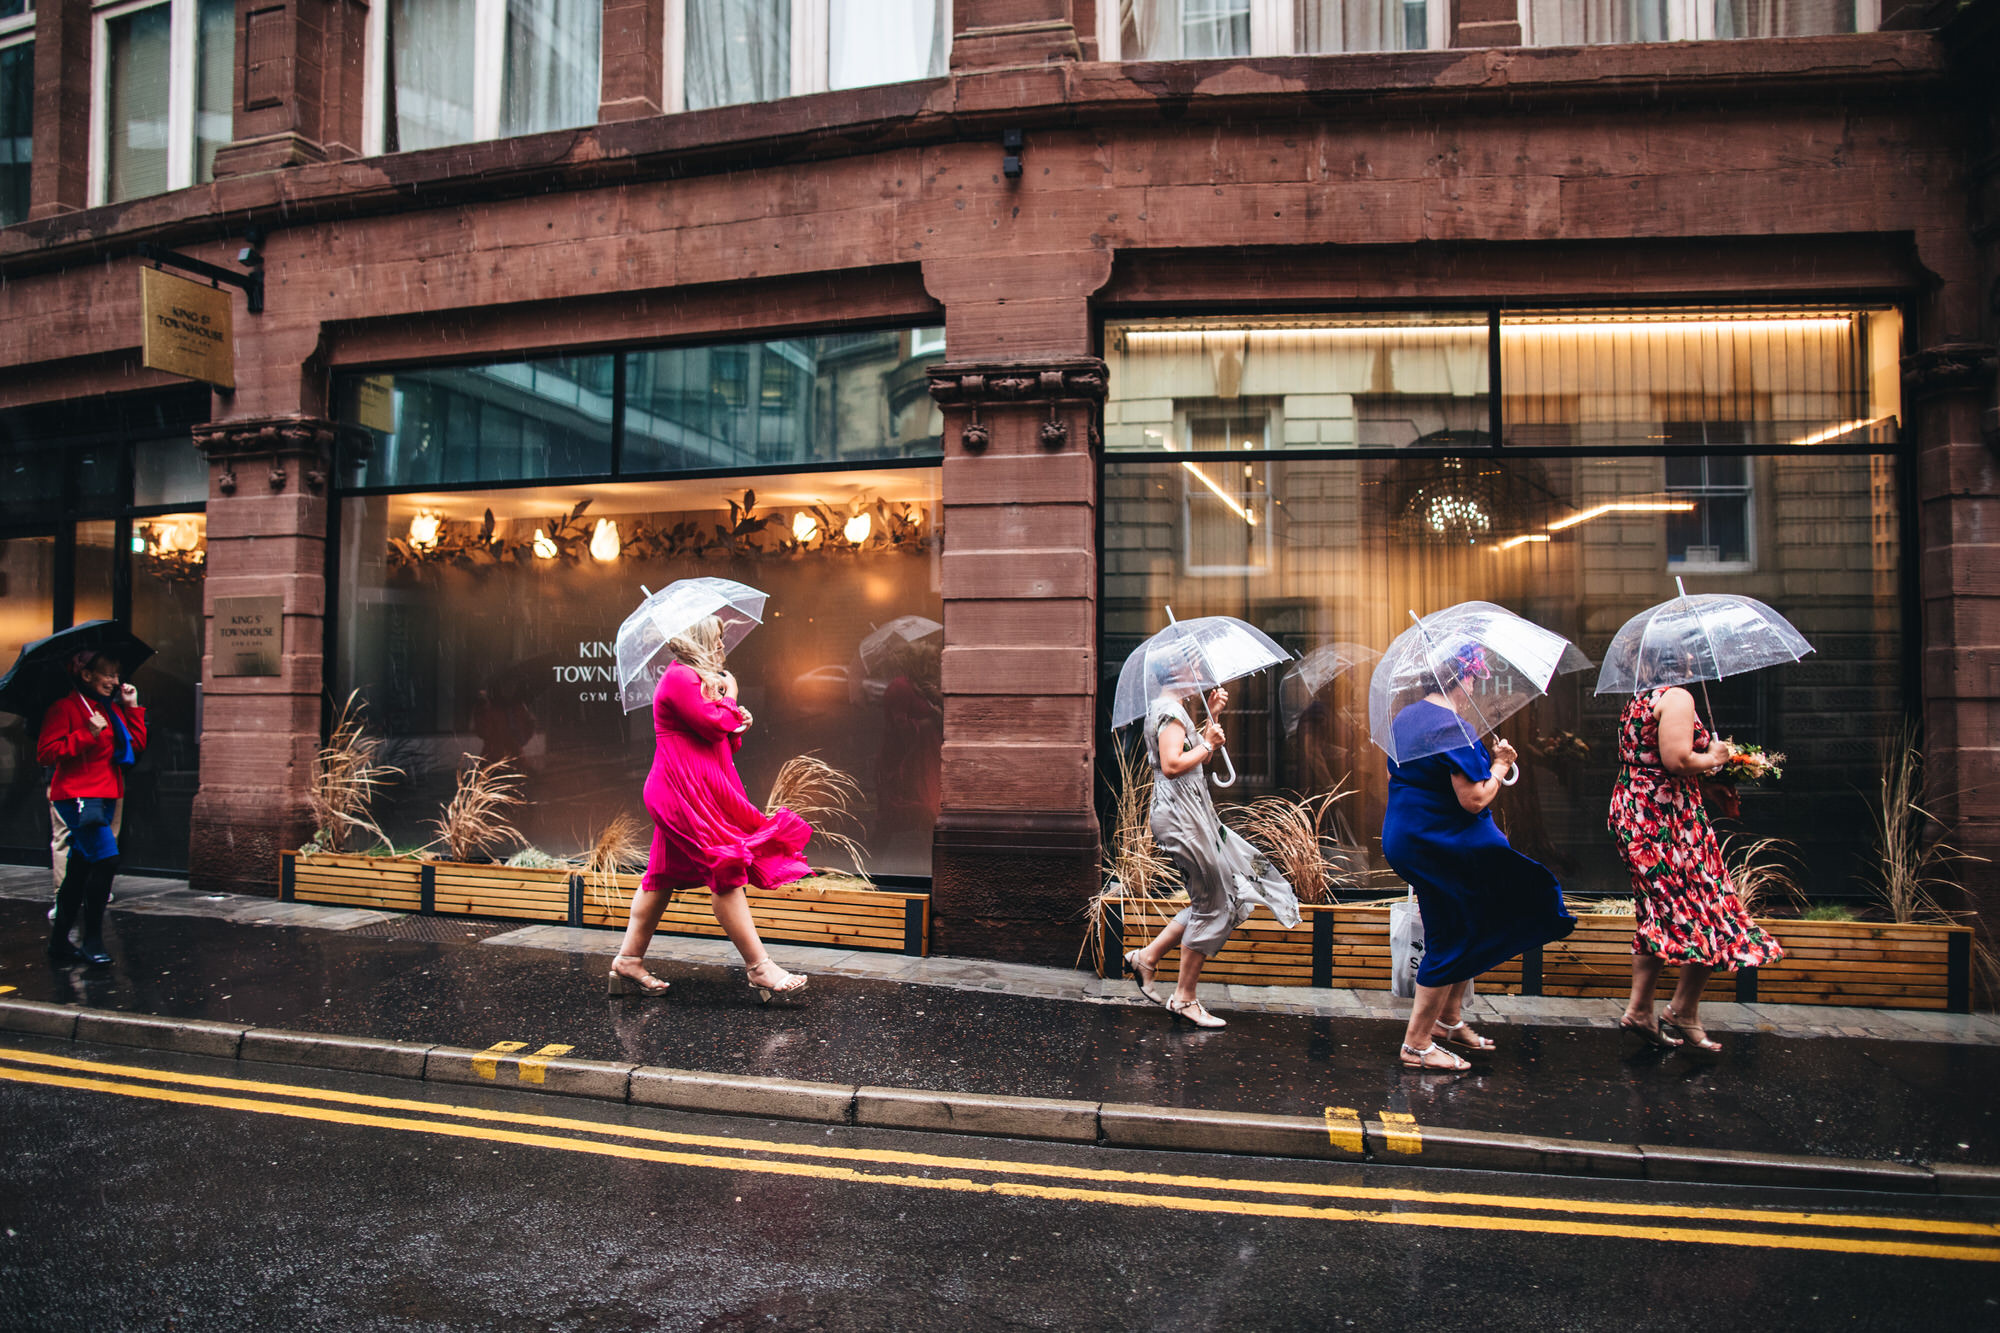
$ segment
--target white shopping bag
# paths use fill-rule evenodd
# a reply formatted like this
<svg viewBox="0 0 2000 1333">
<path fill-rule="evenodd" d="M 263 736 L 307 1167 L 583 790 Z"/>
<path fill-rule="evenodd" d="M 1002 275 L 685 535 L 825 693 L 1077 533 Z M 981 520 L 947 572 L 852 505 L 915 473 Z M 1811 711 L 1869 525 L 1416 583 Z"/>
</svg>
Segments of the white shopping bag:
<svg viewBox="0 0 2000 1333">
<path fill-rule="evenodd" d="M 1422 919 L 1413 892 L 1405 900 L 1390 905 L 1390 946 L 1393 995 L 1400 998 L 1413 998 L 1418 970 L 1422 962 L 1425 938 Z"/>
</svg>

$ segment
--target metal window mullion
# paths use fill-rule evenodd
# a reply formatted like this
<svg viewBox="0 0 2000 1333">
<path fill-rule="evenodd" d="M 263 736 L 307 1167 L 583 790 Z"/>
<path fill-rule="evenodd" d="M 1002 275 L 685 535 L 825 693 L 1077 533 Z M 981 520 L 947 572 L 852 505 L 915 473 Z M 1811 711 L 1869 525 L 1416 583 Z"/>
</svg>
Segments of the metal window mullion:
<svg viewBox="0 0 2000 1333">
<path fill-rule="evenodd" d="M 499 137 L 505 73 L 506 0 L 475 0 L 474 63 L 475 70 L 473 107 L 475 139 L 486 140 Z"/>
<path fill-rule="evenodd" d="M 108 70 L 109 51 L 108 32 L 109 16 L 101 12 L 92 16 L 91 107 L 92 132 L 89 137 L 88 197 L 94 207 L 108 202 L 109 123 Z"/>
<path fill-rule="evenodd" d="M 170 7 L 169 47 L 168 145 L 168 190 L 175 190 L 188 187 L 194 183 L 196 70 L 196 0 L 168 0 Z"/>
</svg>

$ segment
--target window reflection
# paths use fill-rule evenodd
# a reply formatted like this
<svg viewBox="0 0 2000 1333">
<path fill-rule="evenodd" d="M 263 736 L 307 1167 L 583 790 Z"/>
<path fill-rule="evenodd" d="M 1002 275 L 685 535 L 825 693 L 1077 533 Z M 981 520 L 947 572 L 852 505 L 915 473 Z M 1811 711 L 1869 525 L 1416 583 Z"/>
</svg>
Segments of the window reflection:
<svg viewBox="0 0 2000 1333">
<path fill-rule="evenodd" d="M 1313 679 L 1276 689 L 1266 676 L 1232 687 L 1230 737 L 1242 801 L 1270 791 L 1323 792 L 1343 782 L 1358 793 L 1340 804 L 1339 855 L 1351 866 L 1377 867 L 1387 769 L 1367 730 L 1368 660 L 1419 614 L 1472 598 L 1493 601 L 1572 638 L 1595 662 L 1627 617 L 1674 594 L 1676 574 L 1701 592 L 1697 555 L 1735 564 L 1726 588 L 1768 601 L 1799 626 L 1818 650 L 1807 664 L 1719 683 L 1709 690 L 1722 729 L 1790 755 L 1784 781 L 1743 792 L 1745 826 L 1797 842 L 1818 893 L 1851 885 L 1868 838 L 1864 793 L 1875 791 L 1880 747 L 1901 725 L 1900 512 L 1893 457 L 1797 452 L 1748 458 L 1648 457 L 1260 459 L 1256 471 L 1267 486 L 1269 557 L 1222 573 L 1201 564 L 1206 518 L 1184 506 L 1186 467 L 1172 460 L 1114 459 L 1104 478 L 1103 700 L 1125 655 L 1164 623 L 1164 605 L 1182 617 L 1221 613 L 1251 620 L 1314 665 Z M 1604 831 L 1622 697 L 1593 697 L 1594 671 L 1559 678 L 1555 691 L 1503 728 L 1522 752 L 1524 776 L 1496 807 L 1515 844 L 1556 868 L 1573 895 L 1626 897 L 1629 881 Z"/>
<path fill-rule="evenodd" d="M 728 482 L 649 482 L 353 498 L 342 503 L 340 573 L 344 607 L 333 674 L 339 694 L 358 688 L 368 702 L 371 730 L 389 739 L 385 758 L 408 772 L 376 811 L 400 845 L 422 844 L 466 754 L 511 758 L 524 773 L 528 806 L 516 822 L 543 852 L 577 853 L 621 810 L 641 814 L 640 790 L 654 748 L 649 714 L 619 711 L 612 644 L 618 626 L 647 588 L 706 573 L 739 579 L 771 594 L 767 619 L 730 657 L 756 721 L 737 760 L 748 791 L 760 802 L 784 760 L 811 751 L 857 778 L 865 795 L 855 826 L 875 874 L 928 874 L 942 726 L 937 676 L 939 637 L 916 623 L 941 625 L 937 474 L 930 468 L 761 476 L 747 489 Z"/>
<path fill-rule="evenodd" d="M 56 538 L 52 536 L 0 537 L 0 656 L 10 665 L 26 644 L 53 631 Z M 46 846 L 50 833 L 46 783 L 35 757 L 35 742 L 28 719 L 0 712 L 0 846 L 36 848 Z"/>
</svg>

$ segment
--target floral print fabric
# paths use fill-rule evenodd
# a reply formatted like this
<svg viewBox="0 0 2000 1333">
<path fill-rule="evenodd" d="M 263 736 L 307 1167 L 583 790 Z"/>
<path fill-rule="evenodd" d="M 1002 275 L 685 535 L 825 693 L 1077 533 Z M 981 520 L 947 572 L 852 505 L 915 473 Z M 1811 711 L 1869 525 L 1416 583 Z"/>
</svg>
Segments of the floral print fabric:
<svg viewBox="0 0 2000 1333">
<path fill-rule="evenodd" d="M 1618 738 L 1620 766 L 1609 809 L 1608 826 L 1631 873 L 1637 926 L 1631 951 L 1653 955 L 1670 964 L 1693 964 L 1726 969 L 1762 966 L 1785 956 L 1781 944 L 1746 913 L 1730 881 L 1697 779 L 1670 775 L 1661 764 L 1655 709 L 1666 688 L 1636 694 L 1621 715 Z M 1693 749 L 1707 750 L 1710 731 L 1696 718 Z"/>
</svg>

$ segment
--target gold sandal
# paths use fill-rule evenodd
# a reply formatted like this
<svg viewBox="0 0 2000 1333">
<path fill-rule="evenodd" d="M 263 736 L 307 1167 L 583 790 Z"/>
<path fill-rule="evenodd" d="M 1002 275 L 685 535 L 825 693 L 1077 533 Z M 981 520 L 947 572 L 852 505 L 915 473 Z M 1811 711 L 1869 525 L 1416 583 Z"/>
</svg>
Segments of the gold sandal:
<svg viewBox="0 0 2000 1333">
<path fill-rule="evenodd" d="M 1676 1017 L 1672 1009 L 1668 1008 L 1660 1013 L 1658 1020 L 1663 1035 L 1670 1029 L 1695 1048 L 1710 1053 L 1720 1052 L 1723 1048 L 1721 1044 L 1709 1038 L 1704 1027 L 1698 1024 L 1685 1023 Z"/>
<path fill-rule="evenodd" d="M 645 972 L 639 977 L 631 977 L 616 970 L 616 962 L 629 960 L 644 963 L 640 956 L 618 955 L 608 976 L 606 991 L 607 996 L 627 996 L 631 995 L 656 996 L 663 994 L 669 989 L 670 983 Z"/>
</svg>

